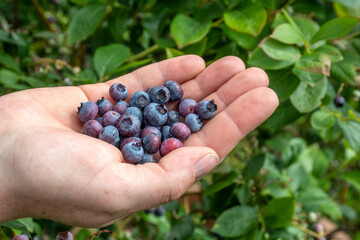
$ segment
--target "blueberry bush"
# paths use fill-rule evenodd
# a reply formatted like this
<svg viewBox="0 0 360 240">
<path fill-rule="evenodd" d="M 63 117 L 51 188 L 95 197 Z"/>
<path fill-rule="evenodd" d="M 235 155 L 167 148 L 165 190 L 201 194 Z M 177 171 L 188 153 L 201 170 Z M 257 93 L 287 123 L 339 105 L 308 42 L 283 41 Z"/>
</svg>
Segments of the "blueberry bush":
<svg viewBox="0 0 360 240">
<path fill-rule="evenodd" d="M 16 235 L 24 234 L 33 239 L 55 239 L 58 232 L 70 230 L 76 239 L 209 239 L 268 240 L 332 239 L 339 230 L 345 232 L 353 239 L 360 240 L 360 204 L 360 104 L 359 74 L 360 66 L 360 0 L 191 0 L 174 1 L 160 0 L 1 0 L 0 5 L 0 94 L 31 88 L 50 86 L 89 84 L 104 81 L 127 73 L 150 63 L 185 54 L 196 54 L 202 56 L 208 65 L 227 54 L 240 57 L 248 67 L 253 66 L 265 69 L 270 79 L 270 87 L 277 92 L 280 102 L 278 109 L 268 120 L 239 143 L 222 165 L 199 182 L 195 191 L 190 191 L 178 201 L 171 202 L 157 208 L 133 214 L 113 225 L 100 229 L 78 228 L 43 219 L 31 218 L 19 219 L 0 224 L 0 239 L 11 239 Z M 336 227 L 330 232 L 324 230 L 322 219 L 332 222 Z"/>
</svg>

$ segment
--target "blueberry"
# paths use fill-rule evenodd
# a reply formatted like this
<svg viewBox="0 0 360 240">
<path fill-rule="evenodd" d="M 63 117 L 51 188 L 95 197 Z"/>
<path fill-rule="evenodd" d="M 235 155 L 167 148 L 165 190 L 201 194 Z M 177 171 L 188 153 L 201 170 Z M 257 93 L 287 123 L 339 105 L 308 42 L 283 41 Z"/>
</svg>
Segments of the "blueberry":
<svg viewBox="0 0 360 240">
<path fill-rule="evenodd" d="M 144 117 L 145 119 L 151 126 L 160 127 L 166 123 L 167 119 L 167 113 L 168 111 L 166 106 L 162 104 L 155 103 L 151 103 L 145 107 L 144 112 Z"/>
<path fill-rule="evenodd" d="M 189 113 L 195 113 L 196 109 L 197 103 L 196 101 L 192 99 L 188 99 L 184 98 L 183 100 L 182 98 L 179 104 L 179 113 L 182 117 L 186 117 Z"/>
<path fill-rule="evenodd" d="M 204 100 L 199 102 L 196 108 L 196 112 L 202 119 L 207 120 L 208 120 L 214 117 L 217 109 L 217 105 L 214 102 L 214 100 L 208 101 L 209 100 Z"/>
<path fill-rule="evenodd" d="M 72 234 L 70 232 L 66 231 L 62 231 L 58 233 L 56 237 L 56 240 L 72 240 L 74 239 Z"/>
<path fill-rule="evenodd" d="M 140 162 L 136 163 L 139 164 L 152 163 L 156 163 L 155 159 L 154 158 L 151 154 L 144 153 L 142 158 Z"/>
<path fill-rule="evenodd" d="M 179 122 L 178 123 L 174 123 L 170 128 L 170 134 L 174 137 L 178 139 L 182 142 L 184 142 L 190 136 L 191 132 L 189 128 L 186 124 Z"/>
<path fill-rule="evenodd" d="M 83 102 L 79 108 L 78 106 L 78 111 L 77 113 L 80 120 L 80 121 L 84 123 L 88 121 L 88 120 L 92 120 L 95 119 L 95 118 L 98 113 L 98 107 L 95 102 L 89 101 L 87 102 Z"/>
<path fill-rule="evenodd" d="M 124 158 L 126 162 L 131 163 L 136 163 L 140 162 L 144 153 L 144 150 L 140 143 L 135 142 L 131 142 L 126 144 L 125 144 L 122 149 L 122 153 Z"/>
<path fill-rule="evenodd" d="M 112 85 L 109 90 L 109 93 L 112 99 L 116 101 L 125 100 L 128 96 L 128 92 L 126 86 L 120 83 L 116 83 Z"/>
<path fill-rule="evenodd" d="M 22 234 L 20 235 L 18 235 L 12 238 L 12 240 L 28 240 L 30 239 L 26 236 L 28 235 Z"/>
<path fill-rule="evenodd" d="M 121 152 L 123 147 L 123 146 L 127 144 L 128 143 L 133 142 L 141 144 L 141 139 L 138 137 L 130 137 L 126 138 L 123 138 L 120 143 L 119 149 L 120 149 Z"/>
<path fill-rule="evenodd" d="M 137 107 L 141 109 L 144 109 L 150 102 L 150 97 L 146 92 L 142 91 L 138 91 L 133 94 L 130 99 L 129 104 L 132 107 Z"/>
<path fill-rule="evenodd" d="M 148 126 L 143 129 L 142 130 L 140 136 L 142 138 L 143 138 L 147 135 L 151 133 L 157 134 L 161 140 L 162 135 L 160 131 L 157 127 L 149 126 Z"/>
<path fill-rule="evenodd" d="M 115 111 L 110 111 L 106 112 L 103 116 L 103 125 L 106 126 L 115 126 L 116 121 L 120 118 L 121 114 Z"/>
<path fill-rule="evenodd" d="M 200 117 L 200 116 L 193 113 L 189 113 L 185 118 L 185 121 L 184 121 L 187 126 L 188 126 L 191 131 L 192 132 L 194 133 L 199 131 L 203 125 L 203 121 Z"/>
<path fill-rule="evenodd" d="M 163 86 L 157 86 L 159 87 L 155 87 L 150 90 L 150 95 L 149 93 L 152 102 L 158 103 L 161 104 L 165 104 L 169 102 L 170 98 L 170 93 L 169 89 Z"/>
<path fill-rule="evenodd" d="M 99 122 L 102 126 L 104 126 L 103 123 L 103 117 L 97 117 L 95 120 Z"/>
<path fill-rule="evenodd" d="M 152 90 L 155 88 L 153 87 L 149 87 L 151 88 L 147 88 L 149 89 L 145 92 L 149 94 L 150 97 Z"/>
<path fill-rule="evenodd" d="M 163 216 L 165 214 L 165 210 L 163 206 L 161 205 L 156 208 L 155 209 L 154 214 L 159 217 Z"/>
<path fill-rule="evenodd" d="M 118 146 L 120 141 L 120 139 L 119 132 L 117 128 L 113 126 L 107 126 L 106 128 L 105 126 L 99 134 L 98 138 L 115 146 Z"/>
<path fill-rule="evenodd" d="M 169 89 L 170 93 L 170 100 L 172 101 L 176 101 L 181 99 L 183 95 L 183 90 L 180 84 L 174 81 L 167 81 L 164 85 L 165 87 Z"/>
<path fill-rule="evenodd" d="M 98 113 L 101 117 L 102 116 L 108 111 L 109 111 L 113 109 L 113 107 L 112 103 L 108 100 L 104 99 L 104 97 L 101 98 L 103 99 L 98 100 L 96 103 L 98 107 Z"/>
<path fill-rule="evenodd" d="M 157 208 L 149 208 L 151 209 L 147 209 L 146 208 L 145 213 L 150 214 L 152 213 L 153 215 L 155 213 L 155 209 Z M 140 164 L 139 162 L 138 164 Z"/>
<path fill-rule="evenodd" d="M 103 127 L 97 120 L 88 120 L 84 125 L 83 130 L 83 134 L 93 137 L 97 138 L 100 132 L 102 131 Z"/>
<path fill-rule="evenodd" d="M 169 111 L 168 114 L 168 118 L 166 124 L 166 125 L 170 126 L 175 123 L 178 122 L 179 122 L 180 118 L 179 112 L 175 111 Z"/>
<path fill-rule="evenodd" d="M 161 144 L 161 137 L 154 133 L 149 133 L 151 134 L 147 134 L 143 139 L 142 137 L 142 145 L 145 151 L 150 154 L 154 154 L 154 153 L 158 152 Z"/>
<path fill-rule="evenodd" d="M 163 141 L 168 138 L 172 137 L 170 131 L 170 126 L 166 125 L 164 125 L 164 127 L 163 125 L 161 129 L 162 139 Z"/>
<path fill-rule="evenodd" d="M 336 96 L 333 101 L 336 107 L 339 108 L 343 107 L 345 103 L 345 101 L 344 97 L 340 96 Z"/>
<path fill-rule="evenodd" d="M 129 104 L 127 102 L 120 100 L 121 101 L 117 102 L 113 108 L 113 110 L 121 114 L 122 114 L 126 111 L 129 106 Z"/>
<path fill-rule="evenodd" d="M 120 135 L 124 137 L 130 137 L 135 136 L 140 133 L 141 123 L 139 119 L 136 115 L 128 113 L 124 113 L 117 121 L 116 123 L 116 127 L 119 131 Z"/>
<path fill-rule="evenodd" d="M 175 138 L 168 138 L 163 141 L 160 147 L 160 154 L 162 157 L 169 153 L 170 152 L 174 150 L 183 146 L 182 142 L 179 139 Z"/>
<path fill-rule="evenodd" d="M 125 112 L 126 113 L 128 113 L 136 115 L 139 119 L 142 124 L 143 120 L 143 113 L 139 108 L 135 107 L 130 107 L 126 109 Z"/>
</svg>

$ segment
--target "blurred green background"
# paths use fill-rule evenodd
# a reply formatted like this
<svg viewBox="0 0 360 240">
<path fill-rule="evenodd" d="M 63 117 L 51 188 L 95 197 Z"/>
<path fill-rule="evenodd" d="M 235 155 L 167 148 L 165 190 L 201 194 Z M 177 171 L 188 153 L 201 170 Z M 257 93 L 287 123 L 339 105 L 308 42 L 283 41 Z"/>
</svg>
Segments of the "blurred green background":
<svg viewBox="0 0 360 240">
<path fill-rule="evenodd" d="M 11 239 L 15 235 L 22 233 L 41 239 L 55 239 L 57 232 L 69 229 L 77 239 L 227 239 L 247 240 L 280 239 L 286 240 L 319 239 L 360 239 L 360 169 L 359 165 L 360 139 L 359 87 L 360 47 L 360 0 L 177 0 L 0 0 L 0 95 L 24 89 L 53 86 L 89 84 L 108 80 L 127 73 L 150 63 L 185 54 L 196 54 L 202 56 L 208 65 L 223 56 L 232 55 L 240 57 L 248 67 L 255 66 L 266 70 L 270 79 L 270 86 L 279 96 L 280 104 L 277 110 L 267 121 L 241 141 L 223 163 L 178 201 L 164 204 L 165 214 L 158 214 L 142 212 L 136 213 L 104 229 L 92 229 L 78 228 L 43 219 L 27 218 L 0 224 L 0 239 Z M 345 104 L 334 104 L 334 99 L 342 96 Z M 335 226 L 329 227 L 329 222 Z"/>
</svg>

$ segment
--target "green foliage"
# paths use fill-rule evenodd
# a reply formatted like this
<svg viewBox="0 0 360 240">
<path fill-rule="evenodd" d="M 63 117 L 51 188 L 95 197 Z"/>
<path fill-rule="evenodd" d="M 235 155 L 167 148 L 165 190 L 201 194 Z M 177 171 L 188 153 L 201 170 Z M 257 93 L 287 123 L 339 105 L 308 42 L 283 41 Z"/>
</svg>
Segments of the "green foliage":
<svg viewBox="0 0 360 240">
<path fill-rule="evenodd" d="M 187 198 L 165 204 L 166 214 L 160 217 L 142 212 L 136 213 L 108 227 L 113 233 L 98 234 L 94 239 L 130 239 L 238 239 L 242 240 L 303 239 L 321 239 L 312 227 L 321 217 L 328 218 L 340 226 L 346 226 L 350 235 L 355 239 L 360 239 L 358 230 L 360 209 L 358 202 L 360 191 L 360 103 L 359 79 L 360 61 L 360 1 L 343 0 L 294 1 L 280 0 L 191 0 L 177 1 L 155 0 L 56 0 L 48 1 L 42 0 L 29 2 L 5 0 L 0 2 L 1 11 L 0 48 L 0 95 L 30 88 L 88 84 L 105 81 L 130 72 L 149 63 L 186 54 L 197 54 L 204 58 L 207 65 L 228 54 L 241 57 L 247 67 L 260 67 L 268 73 L 271 88 L 278 94 L 280 105 L 271 117 L 242 141 L 216 170 L 201 181 L 200 201 L 190 205 Z M 54 239 L 57 232 L 71 227 L 47 220 L 26 218 L 0 224 L 0 239 L 9 239 L 21 233 L 46 239 Z M 76 239 L 88 239 L 101 229 L 76 229 Z M 333 102 L 334 96 L 343 96 L 346 101 L 344 108 L 336 108 Z"/>
</svg>

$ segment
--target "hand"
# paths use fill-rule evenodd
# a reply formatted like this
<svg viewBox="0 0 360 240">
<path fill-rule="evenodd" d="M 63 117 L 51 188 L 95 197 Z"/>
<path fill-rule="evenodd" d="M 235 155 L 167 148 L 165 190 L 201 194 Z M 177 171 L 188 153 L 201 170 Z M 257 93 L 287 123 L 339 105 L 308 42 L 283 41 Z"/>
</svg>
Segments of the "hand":
<svg viewBox="0 0 360 240">
<path fill-rule="evenodd" d="M 268 78 L 264 71 L 257 68 L 245 69 L 244 63 L 238 57 L 224 57 L 206 68 L 204 62 L 200 57 L 188 55 L 152 64 L 108 82 L 76 87 L 62 87 L 34 89 L 18 92 L 0 97 L 0 222 L 27 216 L 46 218 L 76 226 L 95 227 L 106 226 L 133 212 L 153 207 L 178 198 L 186 191 L 188 187 L 222 161 L 225 157 L 245 135 L 255 128 L 271 115 L 278 104 L 277 96 L 268 86 Z M 184 97 L 189 97 L 199 101 L 203 99 L 214 99 L 218 107 L 217 116 L 205 124 L 200 132 L 191 135 L 182 148 L 176 150 L 163 157 L 158 164 L 135 165 L 124 163 L 121 152 L 115 147 L 105 142 L 82 134 L 82 124 L 79 120 L 76 111 L 81 102 L 98 100 L 103 96 L 110 100 L 108 89 L 114 82 L 121 82 L 127 86 L 130 96 L 135 92 L 153 86 L 163 85 L 166 80 L 174 80 L 180 82 L 184 90 Z"/>
</svg>

